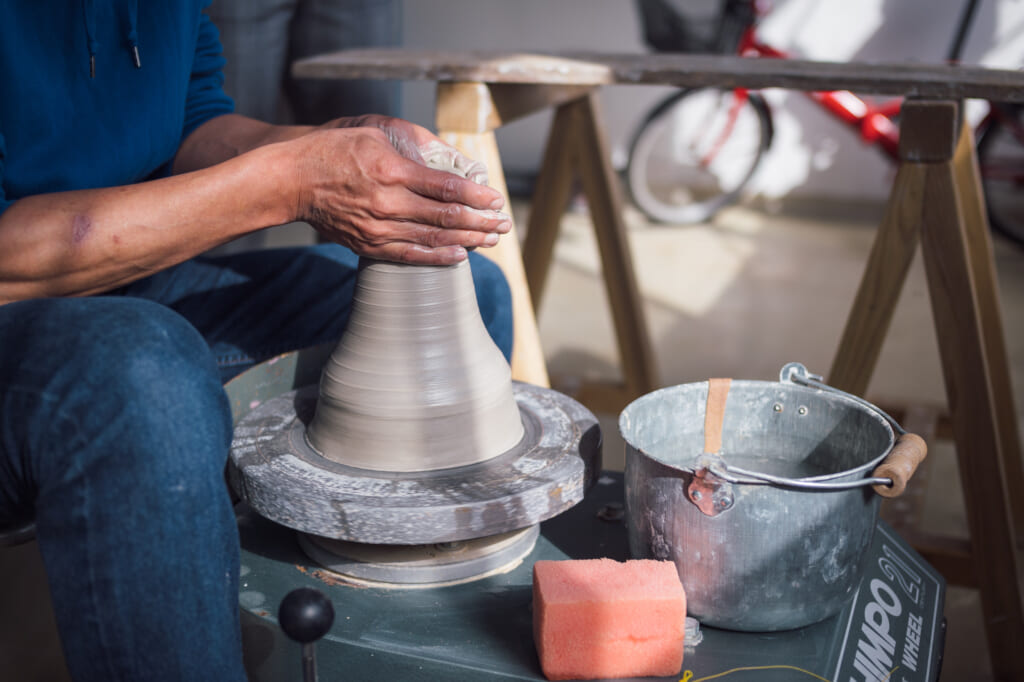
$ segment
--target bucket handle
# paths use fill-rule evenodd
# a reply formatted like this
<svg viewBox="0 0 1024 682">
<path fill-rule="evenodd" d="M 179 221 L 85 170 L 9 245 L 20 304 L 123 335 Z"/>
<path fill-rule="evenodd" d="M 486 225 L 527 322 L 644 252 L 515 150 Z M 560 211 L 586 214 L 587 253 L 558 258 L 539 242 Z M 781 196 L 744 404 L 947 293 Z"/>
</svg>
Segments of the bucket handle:
<svg viewBox="0 0 1024 682">
<path fill-rule="evenodd" d="M 911 433 L 904 433 L 897 439 L 896 443 L 882 463 L 877 466 L 870 477 L 841 482 L 809 478 L 796 479 L 776 476 L 748 470 L 730 465 L 723 461 L 706 461 L 702 462 L 709 472 L 715 476 L 733 484 L 766 483 L 797 489 L 824 491 L 840 491 L 861 487 L 872 486 L 878 495 L 889 498 L 896 497 L 903 493 L 918 464 L 925 458 L 927 447 L 925 441 L 921 437 Z"/>
<path fill-rule="evenodd" d="M 719 458 L 705 456 L 704 465 L 710 473 L 730 483 L 744 483 L 761 482 L 798 489 L 815 490 L 846 490 L 870 485 L 879 496 L 891 498 L 901 495 L 917 467 L 927 454 L 927 444 L 920 436 L 906 431 L 890 416 L 868 401 L 824 383 L 821 376 L 812 374 L 801 363 L 791 362 L 784 366 L 780 373 L 780 381 L 794 383 L 841 395 L 862 405 L 883 417 L 898 434 L 894 445 L 883 461 L 872 471 L 872 476 L 851 481 L 835 482 L 827 479 L 846 475 L 842 472 L 826 476 L 797 479 L 782 477 L 751 471 L 730 465 Z"/>
<path fill-rule="evenodd" d="M 927 444 L 923 438 L 915 434 L 907 432 L 895 419 L 873 404 L 860 397 L 831 386 L 825 383 L 820 375 L 811 374 L 801 363 L 791 362 L 784 366 L 780 373 L 780 380 L 801 384 L 837 394 L 852 400 L 875 412 L 889 422 L 897 436 L 896 443 L 884 460 L 872 473 L 872 477 L 864 480 L 885 479 L 873 483 L 874 491 L 882 497 L 890 498 L 897 497 L 905 491 L 907 483 L 927 454 Z"/>
</svg>

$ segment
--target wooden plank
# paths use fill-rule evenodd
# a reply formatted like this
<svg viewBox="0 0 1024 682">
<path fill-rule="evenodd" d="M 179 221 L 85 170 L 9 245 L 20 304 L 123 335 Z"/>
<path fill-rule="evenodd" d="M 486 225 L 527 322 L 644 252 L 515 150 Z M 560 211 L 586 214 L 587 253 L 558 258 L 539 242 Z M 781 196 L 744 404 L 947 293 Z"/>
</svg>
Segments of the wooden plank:
<svg viewBox="0 0 1024 682">
<path fill-rule="evenodd" d="M 966 242 L 978 297 L 979 314 L 985 346 L 984 350 L 990 370 L 995 414 L 1003 457 L 1003 469 L 1010 500 L 1015 539 L 1018 547 L 1024 545 L 1024 466 L 1004 330 L 1002 319 L 999 290 L 994 264 L 993 249 L 975 149 L 973 133 L 969 125 L 965 123 L 956 150 L 953 163 L 955 178 L 963 206 L 965 221 Z"/>
<path fill-rule="evenodd" d="M 876 235 L 868 261 L 828 377 L 828 384 L 857 395 L 865 395 L 910 267 L 916 252 L 920 234 L 922 205 L 927 168 L 924 164 L 905 163 L 899 167 L 883 220 Z"/>
<path fill-rule="evenodd" d="M 331 53 L 297 61 L 291 70 L 297 78 L 351 78 L 553 84 L 564 85 L 662 84 L 683 87 L 709 87 L 782 88 L 807 91 L 838 90 L 941 99 L 979 98 L 1000 101 L 1024 101 L 1024 73 L 1019 71 L 948 64 L 828 62 L 794 59 L 747 58 L 729 55 L 671 54 L 618 54 L 614 53 L 412 50 L 401 48 L 372 48 Z"/>
<path fill-rule="evenodd" d="M 1024 640 L 1024 624 L 1015 547 L 1002 468 L 1001 442 L 998 436 L 990 366 L 986 357 L 983 327 L 979 315 L 978 290 L 972 268 L 962 214 L 951 163 L 929 164 L 924 201 L 922 243 L 925 265 L 951 417 L 953 422 L 961 482 L 965 499 L 975 577 L 979 588 L 990 656 L 995 679 L 1024 679 L 1024 659 L 1019 654 L 1019 646 Z"/>
</svg>

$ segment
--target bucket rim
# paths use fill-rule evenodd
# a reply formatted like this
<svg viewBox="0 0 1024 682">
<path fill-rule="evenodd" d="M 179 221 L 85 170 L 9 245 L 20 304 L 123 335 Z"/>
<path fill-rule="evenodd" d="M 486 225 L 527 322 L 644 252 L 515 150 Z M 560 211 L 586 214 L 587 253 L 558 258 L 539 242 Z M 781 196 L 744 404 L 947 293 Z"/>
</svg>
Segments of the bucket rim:
<svg viewBox="0 0 1024 682">
<path fill-rule="evenodd" d="M 859 474 L 865 474 L 872 471 L 886 459 L 896 443 L 896 432 L 886 414 L 872 403 L 822 388 L 789 382 L 758 380 L 734 380 L 730 386 L 747 388 L 761 386 L 816 395 L 838 402 L 868 414 L 882 426 L 888 439 L 888 444 L 879 455 L 858 466 L 838 472 L 790 480 L 796 483 L 826 481 L 849 478 Z M 666 395 L 697 387 L 708 387 L 708 380 L 676 384 L 660 388 L 640 396 L 632 401 L 620 412 L 617 422 L 619 433 L 626 446 L 626 464 L 631 460 L 631 451 L 639 454 L 660 465 L 679 472 L 694 474 L 699 468 L 700 456 L 689 465 L 673 464 L 637 445 L 627 434 L 631 414 L 644 405 Z M 765 485 L 780 485 L 764 480 L 748 479 L 735 481 L 740 484 Z"/>
</svg>

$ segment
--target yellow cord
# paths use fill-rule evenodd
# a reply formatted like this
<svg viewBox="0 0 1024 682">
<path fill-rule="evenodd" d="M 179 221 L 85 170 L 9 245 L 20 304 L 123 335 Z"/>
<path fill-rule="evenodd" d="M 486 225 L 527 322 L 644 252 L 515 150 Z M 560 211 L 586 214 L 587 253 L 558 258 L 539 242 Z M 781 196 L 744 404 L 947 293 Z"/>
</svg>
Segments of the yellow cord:
<svg viewBox="0 0 1024 682">
<path fill-rule="evenodd" d="M 704 682 L 726 676 L 738 672 L 777 669 L 785 669 L 797 671 L 805 674 L 823 682 L 831 682 L 831 681 L 812 672 L 795 666 L 787 665 L 767 665 L 761 666 L 739 667 L 715 674 L 696 679 L 693 678 L 693 672 L 690 670 L 686 670 L 680 682 Z M 898 668 L 898 666 L 888 673 L 882 682 L 887 682 Z"/>
</svg>

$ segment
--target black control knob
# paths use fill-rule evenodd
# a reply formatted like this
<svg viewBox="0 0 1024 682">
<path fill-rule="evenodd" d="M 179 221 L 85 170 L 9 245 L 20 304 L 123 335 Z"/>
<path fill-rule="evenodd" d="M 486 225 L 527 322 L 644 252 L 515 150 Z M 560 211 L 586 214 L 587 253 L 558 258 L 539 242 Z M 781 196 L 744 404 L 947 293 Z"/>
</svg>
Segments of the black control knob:
<svg viewBox="0 0 1024 682">
<path fill-rule="evenodd" d="M 334 620 L 334 610 L 331 603 L 324 594 L 314 588 L 302 587 L 289 592 L 280 603 L 278 614 L 278 621 L 285 634 L 291 639 L 302 645 L 303 676 L 304 682 L 316 682 L 317 678 L 314 642 L 324 636 L 330 629 Z"/>
</svg>

